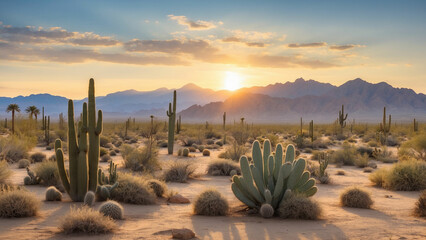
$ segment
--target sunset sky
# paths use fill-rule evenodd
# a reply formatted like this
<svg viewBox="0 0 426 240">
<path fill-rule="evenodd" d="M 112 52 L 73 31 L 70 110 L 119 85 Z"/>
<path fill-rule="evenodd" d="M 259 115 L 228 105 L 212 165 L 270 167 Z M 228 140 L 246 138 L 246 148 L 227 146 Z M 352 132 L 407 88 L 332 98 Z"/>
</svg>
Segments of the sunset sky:
<svg viewBox="0 0 426 240">
<path fill-rule="evenodd" d="M 47 93 L 73 98 L 84 98 L 87 94 L 87 84 L 90 77 L 96 78 L 97 95 L 130 89 L 145 91 L 162 87 L 177 88 L 192 82 L 202 87 L 216 89 L 230 89 L 290 81 L 300 77 L 338 85 L 358 77 L 373 83 L 384 81 L 394 86 L 411 88 L 418 92 L 426 93 L 426 1 L 296 1 L 213 1 L 0 1 L 0 96 L 28 95 L 34 93 Z"/>
</svg>

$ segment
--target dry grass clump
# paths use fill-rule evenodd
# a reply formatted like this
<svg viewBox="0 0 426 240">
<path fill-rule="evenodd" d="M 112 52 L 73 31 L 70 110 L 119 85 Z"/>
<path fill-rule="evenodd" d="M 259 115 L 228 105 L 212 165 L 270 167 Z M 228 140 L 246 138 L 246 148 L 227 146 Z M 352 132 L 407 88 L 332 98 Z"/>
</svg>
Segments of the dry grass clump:
<svg viewBox="0 0 426 240">
<path fill-rule="evenodd" d="M 36 175 L 41 181 L 40 183 L 43 185 L 50 186 L 56 186 L 60 185 L 59 172 L 58 173 L 57 163 L 53 161 L 43 161 L 43 162 L 36 164 L 35 167 L 34 171 Z"/>
<path fill-rule="evenodd" d="M 185 161 L 174 161 L 170 166 L 164 173 L 163 177 L 166 182 L 180 182 L 182 183 L 187 182 L 188 179 L 192 177 L 195 171 L 195 169 L 193 165 L 192 164 Z"/>
<path fill-rule="evenodd" d="M 19 138 L 14 136 L 10 136 L 12 137 L 2 138 L 0 140 L 0 153 L 3 158 L 9 162 L 16 162 L 20 160 L 21 159 L 28 158 L 28 151 L 36 144 L 31 139 L 24 137 Z"/>
<path fill-rule="evenodd" d="M 402 145 L 398 152 L 398 158 L 401 160 L 407 160 L 411 158 L 421 159 L 422 160 L 426 161 L 426 134 L 424 133 L 414 137 L 410 140 L 402 144 Z"/>
<path fill-rule="evenodd" d="M 39 152 L 35 152 L 37 153 L 33 153 L 30 157 L 30 158 L 32 161 L 33 162 L 41 162 L 45 160 L 46 160 L 46 154 Z"/>
<path fill-rule="evenodd" d="M 219 156 L 220 158 L 224 158 L 231 159 L 235 161 L 239 161 L 240 157 L 246 153 L 247 152 L 247 148 L 242 145 L 239 145 L 235 140 L 232 144 L 232 146 L 228 147 L 225 152 L 220 154 Z"/>
<path fill-rule="evenodd" d="M 113 220 L 109 217 L 105 216 L 101 213 L 89 207 L 84 206 L 81 208 L 71 208 L 70 212 L 61 219 L 60 228 L 61 232 L 68 234 L 78 233 L 93 234 L 103 234 L 113 232 L 117 227 Z"/>
<path fill-rule="evenodd" d="M 21 217 L 29 217 L 34 216 L 38 213 L 39 209 L 40 203 L 35 195 L 35 194 L 29 192 L 25 190 L 10 190 L 8 191 L 4 191 L 0 193 L 0 217 L 4 218 Z"/>
<path fill-rule="evenodd" d="M 364 190 L 357 187 L 350 187 L 348 188 L 347 188 L 341 193 L 340 198 L 340 202 L 342 206 L 356 208 L 364 208 L 369 209 L 373 203 L 369 193 Z"/>
<path fill-rule="evenodd" d="M 377 186 L 392 190 L 401 191 L 417 191 L 426 189 L 426 162 L 422 161 L 414 160 L 407 160 L 395 164 L 390 168 L 383 168 L 376 171 L 369 176 L 370 181 L 374 183 Z"/>
<path fill-rule="evenodd" d="M 238 175 L 242 173 L 238 164 L 232 161 L 224 159 L 219 159 L 213 161 L 208 165 L 207 172 L 209 175 L 218 176 L 230 176 L 232 170 L 236 171 Z"/>
<path fill-rule="evenodd" d="M 0 161 L 0 184 L 3 184 L 7 182 L 10 177 L 13 173 L 10 169 L 7 162 L 5 161 Z"/>
<path fill-rule="evenodd" d="M 281 218 L 301 219 L 310 220 L 315 220 L 319 218 L 322 212 L 320 205 L 314 200 L 301 196 L 291 196 L 291 197 L 283 201 L 280 205 L 278 209 L 278 213 Z"/>
<path fill-rule="evenodd" d="M 343 145 L 342 149 L 336 151 L 332 154 L 331 155 L 331 162 L 340 165 L 347 165 L 351 166 L 355 164 L 355 161 L 358 155 L 356 148 L 348 144 L 343 144 Z"/>
<path fill-rule="evenodd" d="M 415 207 L 414 212 L 415 215 L 421 217 L 426 217 L 426 190 L 422 191 L 418 200 L 416 203 Z"/>
<path fill-rule="evenodd" d="M 158 160 L 158 153 L 157 148 L 153 144 L 150 149 L 146 146 L 141 148 L 137 148 L 126 144 L 122 146 L 121 152 L 124 160 L 124 164 L 125 168 L 129 168 L 134 171 L 152 171 L 160 167 Z"/>
<path fill-rule="evenodd" d="M 341 176 L 346 175 L 345 171 L 343 170 L 338 170 L 336 173 L 336 175 L 340 175 Z"/>
<path fill-rule="evenodd" d="M 115 200 L 120 202 L 133 204 L 144 205 L 154 204 L 156 200 L 156 197 L 153 191 L 148 184 L 143 178 L 135 176 L 129 173 L 122 173 L 118 176 L 118 180 L 119 184 L 111 193 L 111 199 Z"/>
<path fill-rule="evenodd" d="M 149 179 L 147 182 L 148 186 L 152 189 L 157 197 L 162 197 L 167 191 L 167 185 L 163 182 L 156 179 Z"/>
<path fill-rule="evenodd" d="M 357 167 L 362 168 L 366 167 L 368 166 L 369 158 L 368 154 L 366 153 L 362 154 L 358 154 L 355 159 L 354 163 Z"/>
<path fill-rule="evenodd" d="M 198 215 L 215 216 L 222 216 L 226 215 L 229 209 L 229 206 L 227 201 L 217 190 L 213 189 L 208 189 L 206 190 L 205 190 L 197 196 L 194 202 L 193 206 L 194 214 Z"/>
<path fill-rule="evenodd" d="M 18 161 L 18 168 L 25 168 L 29 166 L 30 166 L 31 162 L 29 160 L 25 159 L 22 159 Z"/>
</svg>

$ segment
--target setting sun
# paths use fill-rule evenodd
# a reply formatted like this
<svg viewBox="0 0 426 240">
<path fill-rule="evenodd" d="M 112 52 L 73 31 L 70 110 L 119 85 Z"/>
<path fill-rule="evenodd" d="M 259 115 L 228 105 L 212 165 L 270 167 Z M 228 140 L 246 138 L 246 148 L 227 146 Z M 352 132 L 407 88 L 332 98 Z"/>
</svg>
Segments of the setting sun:
<svg viewBox="0 0 426 240">
<path fill-rule="evenodd" d="M 242 81 L 242 77 L 240 74 L 233 72 L 228 71 L 226 74 L 224 81 L 224 87 L 225 89 L 230 91 L 234 91 L 242 87 L 241 85 Z"/>
</svg>

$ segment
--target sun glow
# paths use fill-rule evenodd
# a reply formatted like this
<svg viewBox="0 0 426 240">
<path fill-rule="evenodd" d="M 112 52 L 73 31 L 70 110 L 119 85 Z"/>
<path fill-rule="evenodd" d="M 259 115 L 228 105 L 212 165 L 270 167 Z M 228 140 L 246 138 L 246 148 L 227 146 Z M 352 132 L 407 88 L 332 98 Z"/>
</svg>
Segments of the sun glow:
<svg viewBox="0 0 426 240">
<path fill-rule="evenodd" d="M 226 75 L 224 81 L 224 89 L 231 91 L 234 91 L 242 87 L 241 85 L 242 81 L 243 80 L 241 75 L 237 73 L 228 71 L 227 70 Z"/>
</svg>

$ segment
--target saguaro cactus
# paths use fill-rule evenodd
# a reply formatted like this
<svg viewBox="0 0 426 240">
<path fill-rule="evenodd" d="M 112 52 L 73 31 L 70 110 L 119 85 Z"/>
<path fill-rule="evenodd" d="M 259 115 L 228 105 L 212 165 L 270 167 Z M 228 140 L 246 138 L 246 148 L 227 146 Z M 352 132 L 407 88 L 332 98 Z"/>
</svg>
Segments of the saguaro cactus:
<svg viewBox="0 0 426 240">
<path fill-rule="evenodd" d="M 42 108 L 42 130 L 45 130 L 45 120 L 44 109 L 44 105 Z"/>
<path fill-rule="evenodd" d="M 78 133 L 76 133 L 74 121 L 74 108 L 73 101 L 69 99 L 68 106 L 68 141 L 69 163 L 69 176 L 64 165 L 64 159 L 61 140 L 57 139 L 55 143 L 55 149 L 59 173 L 62 182 L 65 189 L 73 201 L 83 201 L 86 193 L 89 190 L 95 192 L 97 188 L 98 180 L 99 144 L 99 136 L 102 131 L 102 111 L 98 110 L 98 118 L 96 123 L 95 107 L 94 80 L 90 78 L 89 85 L 89 91 L 88 104 L 84 102 L 81 119 L 78 125 Z"/>
<path fill-rule="evenodd" d="M 223 140 L 223 144 L 226 144 L 226 112 L 224 112 L 223 115 L 223 129 L 224 133 Z"/>
<path fill-rule="evenodd" d="M 173 107 L 171 102 L 170 104 L 169 102 L 169 110 L 166 112 L 168 117 L 169 117 L 168 134 L 168 154 L 173 154 L 174 139 L 174 135 L 176 116 L 176 91 L 175 89 L 173 96 Z"/>
<path fill-rule="evenodd" d="M 387 145 L 387 138 L 391 128 L 391 115 L 389 115 L 389 119 L 387 124 L 386 121 L 386 107 L 384 107 L 383 114 L 383 119 L 381 124 L 380 122 L 380 130 L 383 134 L 385 139 L 385 145 Z"/>
<path fill-rule="evenodd" d="M 44 122 L 45 130 L 44 128 L 45 139 L 46 145 L 49 145 L 50 143 L 50 116 L 45 116 Z"/>
<path fill-rule="evenodd" d="M 176 134 L 179 134 L 181 129 L 181 117 L 179 114 L 179 117 L 177 121 L 176 122 Z"/>
<path fill-rule="evenodd" d="M 303 120 L 301 116 L 300 121 L 300 136 L 304 137 L 303 136 Z"/>
<path fill-rule="evenodd" d="M 418 132 L 418 123 L 414 117 L 413 124 L 413 128 L 414 132 Z"/>
<path fill-rule="evenodd" d="M 311 138 L 311 142 L 315 141 L 314 140 L 314 136 L 313 127 L 314 123 L 313 125 L 313 121 L 312 119 L 309 125 L 309 137 Z"/>
<path fill-rule="evenodd" d="M 341 134 L 343 134 L 343 128 L 346 127 L 346 121 L 348 114 L 345 115 L 344 110 L 344 105 L 342 105 L 342 109 L 343 110 L 339 111 L 339 118 L 338 118 L 340 126 L 341 126 Z"/>
</svg>

